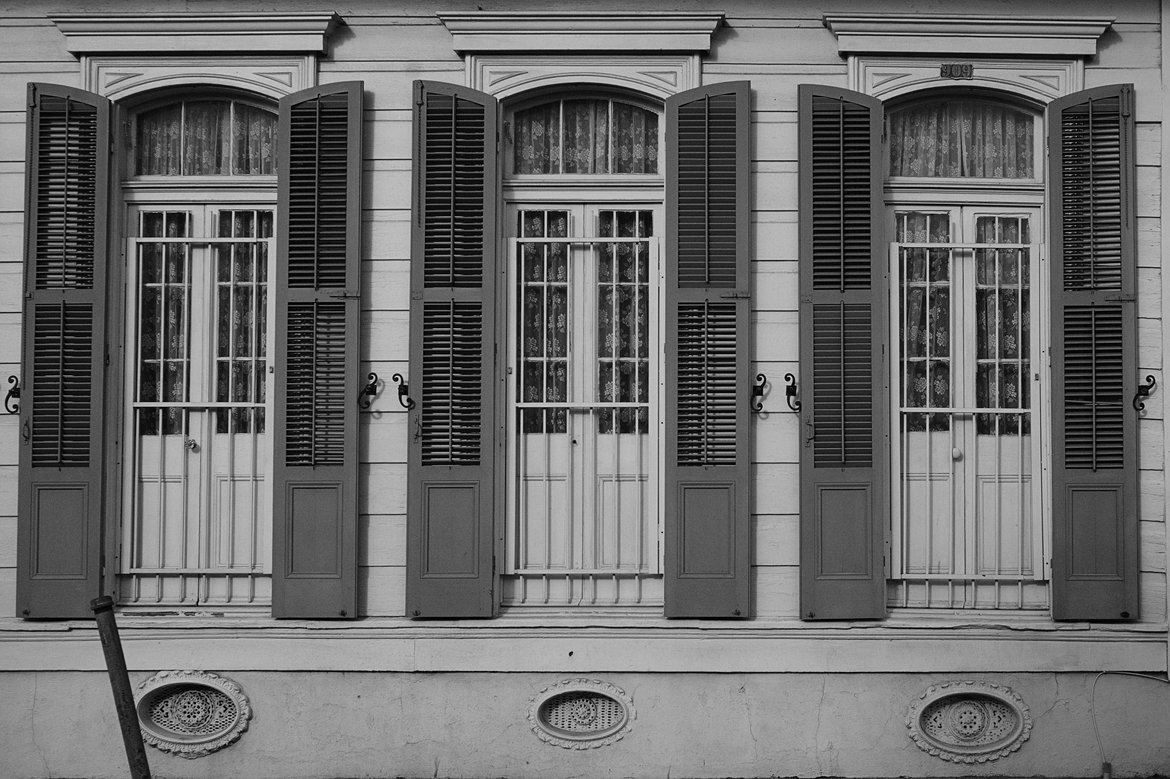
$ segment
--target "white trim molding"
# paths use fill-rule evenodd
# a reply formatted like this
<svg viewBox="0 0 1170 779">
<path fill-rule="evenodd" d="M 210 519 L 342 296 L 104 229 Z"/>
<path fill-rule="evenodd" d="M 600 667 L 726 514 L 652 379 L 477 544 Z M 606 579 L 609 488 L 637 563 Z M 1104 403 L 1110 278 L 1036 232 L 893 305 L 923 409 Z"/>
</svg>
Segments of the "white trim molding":
<svg viewBox="0 0 1170 779">
<path fill-rule="evenodd" d="M 184 85 L 212 85 L 255 92 L 277 99 L 298 90 L 315 86 L 317 74 L 315 56 L 205 56 L 161 57 L 88 55 L 82 57 L 83 87 L 114 100 L 124 99 L 142 92 Z"/>
<path fill-rule="evenodd" d="M 998 56 L 1089 57 L 1096 55 L 1098 40 L 1115 20 L 1104 17 L 1081 18 L 1073 17 L 1014 17 L 983 15 L 825 14 L 822 22 L 837 37 L 839 54 L 936 54 L 954 57 L 971 55 Z"/>
<path fill-rule="evenodd" d="M 968 58 L 964 64 L 971 65 L 969 75 L 958 80 L 942 75 L 938 59 L 851 55 L 848 59 L 850 88 L 884 100 L 923 89 L 943 87 L 979 87 L 1016 93 L 1045 104 L 1056 98 L 1083 88 L 1084 61 L 1080 59 L 1042 60 Z"/>
<path fill-rule="evenodd" d="M 699 85 L 700 65 L 698 55 L 620 56 L 546 56 L 480 55 L 472 54 L 467 57 L 467 86 L 504 98 L 529 90 L 560 85 L 605 85 L 647 93 L 661 99 Z"/>
<path fill-rule="evenodd" d="M 147 13 L 59 14 L 49 16 L 65 38 L 67 50 L 75 55 L 123 53 L 178 53 L 269 52 L 319 54 L 325 52 L 328 35 L 340 20 L 333 12 L 295 13 L 266 13 L 224 12 L 220 13 Z"/>
<path fill-rule="evenodd" d="M 658 52 L 706 52 L 710 50 L 712 36 L 724 19 L 723 12 L 651 11 L 608 11 L 604 13 L 569 11 L 524 10 L 519 11 L 440 12 L 436 15 L 452 36 L 453 49 L 459 53 L 515 51 L 619 51 L 625 53 Z"/>
</svg>

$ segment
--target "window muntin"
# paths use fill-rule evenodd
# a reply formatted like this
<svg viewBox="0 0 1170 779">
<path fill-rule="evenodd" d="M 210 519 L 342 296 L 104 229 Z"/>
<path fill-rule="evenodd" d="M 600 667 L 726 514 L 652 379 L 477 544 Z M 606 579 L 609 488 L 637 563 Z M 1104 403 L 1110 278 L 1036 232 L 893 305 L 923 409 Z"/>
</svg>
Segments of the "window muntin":
<svg viewBox="0 0 1170 779">
<path fill-rule="evenodd" d="M 887 128 L 889 151 L 889 175 L 895 177 L 1037 180 L 1038 114 L 1003 102 L 983 99 L 942 96 L 890 108 L 887 112 Z"/>
<path fill-rule="evenodd" d="M 515 110 L 511 117 L 512 173 L 520 174 L 658 174 L 660 169 L 660 123 L 657 111 L 630 102 L 612 98 L 581 97 L 558 99 Z"/>
<path fill-rule="evenodd" d="M 510 327 L 513 420 L 508 437 L 511 462 L 508 563 L 503 604 L 560 607 L 578 605 L 661 606 L 658 438 L 649 434 L 660 413 L 660 367 L 651 356 L 651 344 L 659 342 L 659 250 L 656 208 L 577 206 L 570 208 L 523 207 L 515 210 L 518 238 L 511 240 Z"/>
<path fill-rule="evenodd" d="M 272 175 L 275 171 L 277 115 L 269 109 L 234 99 L 193 99 L 174 102 L 140 111 L 135 117 L 133 163 L 133 175 L 187 175 L 191 176 Z"/>
<path fill-rule="evenodd" d="M 899 607 L 1015 609 L 1043 609 L 1048 603 L 1044 578 L 1042 513 L 1039 508 L 1040 445 L 1033 402 L 1039 377 L 1031 371 L 1030 356 L 1037 347 L 1029 316 L 1037 308 L 1039 291 L 1032 283 L 1039 258 L 1038 247 L 1030 242 L 1038 212 L 965 206 L 942 209 L 904 208 L 894 210 L 895 238 L 891 253 L 894 371 L 894 543 L 890 605 Z"/>
</svg>

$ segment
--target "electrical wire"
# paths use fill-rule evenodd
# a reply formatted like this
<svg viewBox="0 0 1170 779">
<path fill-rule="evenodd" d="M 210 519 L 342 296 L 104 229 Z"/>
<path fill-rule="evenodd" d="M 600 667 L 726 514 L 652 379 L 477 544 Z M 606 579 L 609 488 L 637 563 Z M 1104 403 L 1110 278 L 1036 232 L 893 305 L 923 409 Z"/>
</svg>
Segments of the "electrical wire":
<svg viewBox="0 0 1170 779">
<path fill-rule="evenodd" d="M 1095 694 L 1098 680 L 1105 675 L 1119 675 L 1150 679 L 1165 684 L 1170 684 L 1170 679 L 1162 678 L 1154 675 L 1123 671 L 1101 671 L 1096 674 L 1092 683 L 1090 691 L 1090 716 L 1102 766 L 1106 765 L 1110 762 L 1106 760 L 1097 722 L 1095 706 Z"/>
</svg>

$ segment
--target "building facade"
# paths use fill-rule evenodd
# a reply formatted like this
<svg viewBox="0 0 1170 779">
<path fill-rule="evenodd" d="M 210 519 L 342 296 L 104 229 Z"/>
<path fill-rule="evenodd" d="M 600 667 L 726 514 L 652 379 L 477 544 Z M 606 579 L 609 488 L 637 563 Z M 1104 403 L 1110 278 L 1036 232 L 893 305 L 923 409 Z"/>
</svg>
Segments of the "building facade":
<svg viewBox="0 0 1170 779">
<path fill-rule="evenodd" d="M 255 11 L 209 1 L 89 4 L 73 12 L 13 1 L 0 28 L 0 272 L 1 366 L 11 375 L 0 434 L 0 684 L 0 774 L 23 777 L 124 775 L 125 761 L 90 601 L 112 595 L 155 774 L 187 777 L 1142 776 L 1170 772 L 1163 373 L 1168 340 L 1160 227 L 1166 214 L 1166 2 L 875 3 L 738 0 L 586 10 L 564 3 L 271 3 Z"/>
</svg>

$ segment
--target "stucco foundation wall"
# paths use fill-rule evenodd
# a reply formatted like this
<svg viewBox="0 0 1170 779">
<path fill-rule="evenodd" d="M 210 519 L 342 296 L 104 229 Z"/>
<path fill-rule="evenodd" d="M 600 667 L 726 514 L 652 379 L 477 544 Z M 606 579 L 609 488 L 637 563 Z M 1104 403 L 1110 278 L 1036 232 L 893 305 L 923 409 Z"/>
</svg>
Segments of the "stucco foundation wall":
<svg viewBox="0 0 1170 779">
<path fill-rule="evenodd" d="M 570 750 L 544 743 L 532 733 L 527 717 L 531 699 L 551 684 L 573 675 L 468 673 L 226 673 L 244 689 L 255 715 L 239 742 L 209 756 L 188 761 L 149 748 L 152 771 L 156 777 L 541 777 L 607 777 L 896 776 L 919 777 L 999 776 L 1100 777 L 1100 759 L 1088 708 L 1094 674 L 968 674 L 959 676 L 908 674 L 582 674 L 621 687 L 631 699 L 637 716 L 621 741 L 596 749 Z M 0 673 L 0 775 L 7 777 L 125 777 L 127 770 L 106 674 L 90 672 Z M 1032 717 L 1031 737 L 1014 754 L 986 764 L 957 765 L 926 754 L 909 739 L 906 724 L 907 707 L 930 685 L 959 678 L 1006 684 L 1021 696 Z M 1149 776 L 1170 771 L 1170 742 L 1165 737 L 1165 723 L 1170 721 L 1170 687 L 1152 680 L 1107 675 L 1098 682 L 1096 712 L 1101 739 L 1116 776 Z M 151 674 L 134 672 L 135 685 Z"/>
</svg>

